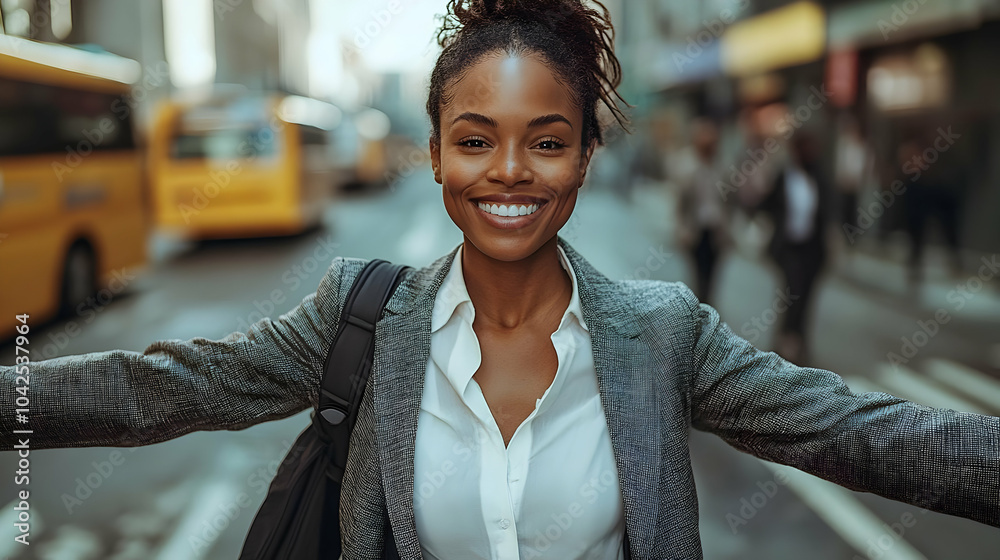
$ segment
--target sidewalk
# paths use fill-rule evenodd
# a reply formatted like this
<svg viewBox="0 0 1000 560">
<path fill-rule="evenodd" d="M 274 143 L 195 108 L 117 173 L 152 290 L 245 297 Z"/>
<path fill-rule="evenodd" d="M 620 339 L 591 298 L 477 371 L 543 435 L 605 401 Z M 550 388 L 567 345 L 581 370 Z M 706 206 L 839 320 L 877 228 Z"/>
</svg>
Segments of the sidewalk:
<svg viewBox="0 0 1000 560">
<path fill-rule="evenodd" d="M 960 274 L 949 270 L 945 247 L 929 246 L 925 251 L 921 282 L 911 286 L 906 260 L 908 248 L 904 239 L 889 238 L 884 247 L 869 243 L 847 248 L 835 260 L 835 269 L 843 278 L 880 293 L 898 298 L 910 305 L 932 312 L 940 308 L 948 309 L 950 315 L 971 321 L 995 323 L 1000 329 L 1000 253 L 983 253 L 964 249 L 962 256 L 964 268 Z"/>
<path fill-rule="evenodd" d="M 947 330 L 963 333 L 962 341 L 972 347 L 964 352 L 953 351 L 955 360 L 982 370 L 1000 381 L 1000 255 L 965 250 L 962 255 L 963 270 L 958 274 L 950 270 L 945 249 L 941 247 L 927 247 L 921 281 L 911 285 L 906 260 L 906 240 L 896 240 L 882 248 L 869 244 L 841 253 L 834 258 L 831 269 L 838 279 L 885 305 L 914 316 L 923 332 L 933 338 L 938 326 L 947 325 Z"/>
</svg>

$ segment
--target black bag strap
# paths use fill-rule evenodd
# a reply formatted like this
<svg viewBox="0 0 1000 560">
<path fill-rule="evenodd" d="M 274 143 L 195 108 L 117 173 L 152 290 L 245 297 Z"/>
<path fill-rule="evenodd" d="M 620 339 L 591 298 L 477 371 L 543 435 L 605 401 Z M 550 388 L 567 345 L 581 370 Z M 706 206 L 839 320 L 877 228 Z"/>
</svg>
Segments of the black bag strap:
<svg viewBox="0 0 1000 560">
<path fill-rule="evenodd" d="M 324 375 L 320 388 L 318 410 L 313 416 L 313 424 L 320 436 L 330 447 L 330 468 L 327 473 L 341 483 L 346 460 L 350 435 L 356 421 L 359 405 L 369 378 L 374 355 L 374 336 L 375 326 L 386 305 L 409 266 L 391 263 L 380 258 L 369 261 L 355 279 L 341 315 L 336 336 L 326 357 Z"/>
</svg>

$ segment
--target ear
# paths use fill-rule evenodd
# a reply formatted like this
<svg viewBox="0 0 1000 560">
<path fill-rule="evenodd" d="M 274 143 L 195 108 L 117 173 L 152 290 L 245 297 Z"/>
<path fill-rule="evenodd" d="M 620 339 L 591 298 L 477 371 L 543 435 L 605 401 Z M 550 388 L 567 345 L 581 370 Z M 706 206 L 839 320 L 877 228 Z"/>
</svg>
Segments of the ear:
<svg viewBox="0 0 1000 560">
<path fill-rule="evenodd" d="M 597 145 L 596 139 L 592 139 L 587 149 L 582 155 L 580 159 L 580 166 L 579 170 L 580 176 L 580 187 L 583 185 L 588 167 Z"/>
<path fill-rule="evenodd" d="M 429 141 L 429 147 L 431 162 L 435 180 L 438 184 L 442 184 L 441 163 L 440 142 L 431 138 Z"/>
</svg>

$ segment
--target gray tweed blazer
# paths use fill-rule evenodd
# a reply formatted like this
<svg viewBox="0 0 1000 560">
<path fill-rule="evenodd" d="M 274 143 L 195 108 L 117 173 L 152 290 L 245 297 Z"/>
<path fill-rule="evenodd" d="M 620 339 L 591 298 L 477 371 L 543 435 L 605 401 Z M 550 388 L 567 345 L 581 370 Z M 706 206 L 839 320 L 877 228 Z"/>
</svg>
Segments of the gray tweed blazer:
<svg viewBox="0 0 1000 560">
<path fill-rule="evenodd" d="M 583 313 L 590 330 L 594 361 L 616 460 L 634 559 L 701 558 L 697 502 L 688 449 L 689 427 L 716 433 L 736 448 L 770 461 L 789 465 L 842 485 L 1000 527 L 1000 418 L 925 407 L 882 393 L 853 394 L 836 373 L 793 365 L 775 354 L 758 350 L 730 330 L 714 309 L 699 302 L 684 284 L 658 281 L 612 281 L 597 271 L 561 237 L 557 238 L 575 269 Z M 315 405 L 323 363 L 351 283 L 366 260 L 340 257 L 334 260 L 316 292 L 278 320 L 264 319 L 219 341 L 203 339 L 156 341 L 142 352 L 112 351 L 52 359 L 32 364 L 32 447 L 138 446 L 170 439 L 195 430 L 235 430 L 291 415 Z M 409 273 L 389 302 L 376 331 L 376 355 L 352 440 L 341 499 L 344 559 L 379 559 L 385 504 L 402 558 L 422 558 L 414 521 L 414 440 L 429 348 L 432 306 L 457 247 L 428 266 Z M 0 402 L 14 402 L 14 368 L 3 366 Z M 13 416 L 0 414 L 0 439 L 12 444 Z"/>
</svg>

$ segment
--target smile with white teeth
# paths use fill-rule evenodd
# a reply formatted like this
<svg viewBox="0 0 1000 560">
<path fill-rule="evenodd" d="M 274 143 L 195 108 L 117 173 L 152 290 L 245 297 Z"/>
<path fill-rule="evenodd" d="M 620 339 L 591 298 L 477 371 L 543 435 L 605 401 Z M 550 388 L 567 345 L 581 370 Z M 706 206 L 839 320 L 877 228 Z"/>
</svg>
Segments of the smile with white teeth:
<svg viewBox="0 0 1000 560">
<path fill-rule="evenodd" d="M 483 202 L 479 202 L 478 205 L 480 209 L 497 216 L 523 216 L 532 214 L 539 209 L 539 204 L 523 205 L 504 205 L 490 204 Z"/>
</svg>

